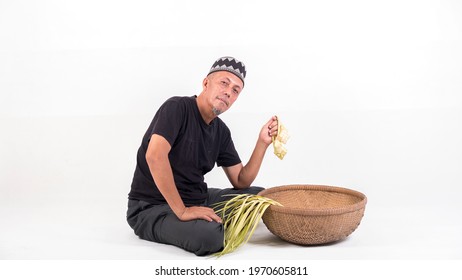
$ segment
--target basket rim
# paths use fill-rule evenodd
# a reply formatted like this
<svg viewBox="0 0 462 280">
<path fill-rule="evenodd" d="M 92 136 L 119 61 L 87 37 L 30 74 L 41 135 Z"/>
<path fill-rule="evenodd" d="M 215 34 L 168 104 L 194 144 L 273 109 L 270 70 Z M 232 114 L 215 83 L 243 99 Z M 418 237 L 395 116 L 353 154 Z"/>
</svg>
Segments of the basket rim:
<svg viewBox="0 0 462 280">
<path fill-rule="evenodd" d="M 354 204 L 349 205 L 342 207 L 329 208 L 319 209 L 310 209 L 290 208 L 282 206 L 275 205 L 271 205 L 268 210 L 283 213 L 299 215 L 312 216 L 338 215 L 353 212 L 360 210 L 364 208 L 367 202 L 367 197 L 361 192 L 343 187 L 325 185 L 303 184 L 293 184 L 289 185 L 285 185 L 277 186 L 265 189 L 258 193 L 258 195 L 263 196 L 273 193 L 290 190 L 302 190 L 321 191 L 334 192 L 352 195 L 357 197 L 361 199 L 360 201 Z"/>
</svg>

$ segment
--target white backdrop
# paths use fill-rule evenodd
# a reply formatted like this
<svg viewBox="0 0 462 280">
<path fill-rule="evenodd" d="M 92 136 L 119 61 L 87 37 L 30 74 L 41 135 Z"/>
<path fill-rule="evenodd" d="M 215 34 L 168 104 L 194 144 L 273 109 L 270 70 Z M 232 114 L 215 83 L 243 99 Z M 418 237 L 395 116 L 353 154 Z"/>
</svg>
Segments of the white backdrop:
<svg viewBox="0 0 462 280">
<path fill-rule="evenodd" d="M 337 185 L 359 190 L 369 197 L 366 214 L 358 230 L 346 241 L 327 247 L 300 247 L 277 241 L 261 226 L 255 240 L 228 258 L 258 258 L 383 259 L 409 258 L 444 259 L 462 258 L 462 221 L 456 213 L 461 213 L 462 132 L 462 1 L 448 1 L 195 1 L 12 1 L 0 0 L 0 221 L 0 259 L 163 258 L 192 257 L 178 249 L 137 240 L 124 220 L 126 200 L 135 164 L 135 155 L 142 136 L 159 105 L 171 95 L 191 95 L 200 93 L 202 80 L 216 58 L 230 54 L 247 65 L 246 86 L 238 101 L 222 117 L 231 130 L 242 159 L 246 162 L 254 146 L 259 129 L 275 113 L 291 132 L 286 159 L 280 161 L 269 150 L 255 185 L 268 187 L 296 183 Z M 210 186 L 228 187 L 229 183 L 219 168 L 206 175 Z"/>
</svg>

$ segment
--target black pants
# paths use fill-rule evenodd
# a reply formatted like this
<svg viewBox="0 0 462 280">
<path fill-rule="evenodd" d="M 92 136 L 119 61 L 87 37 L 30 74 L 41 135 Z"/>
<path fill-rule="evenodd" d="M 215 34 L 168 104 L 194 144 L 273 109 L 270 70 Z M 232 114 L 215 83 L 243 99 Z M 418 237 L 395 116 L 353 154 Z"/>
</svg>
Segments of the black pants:
<svg viewBox="0 0 462 280">
<path fill-rule="evenodd" d="M 171 209 L 168 204 L 156 205 L 144 201 L 134 200 L 128 200 L 127 219 L 128 223 L 134 231 L 136 235 L 143 239 L 160 243 L 175 245 L 199 256 L 209 255 L 222 250 L 224 245 L 224 232 L 223 225 L 214 221 L 210 222 L 201 219 L 183 222 L 178 219 Z M 230 199 L 233 197 L 223 197 L 223 195 L 230 194 L 240 194 L 244 193 L 257 194 L 264 188 L 258 187 L 252 187 L 242 190 L 208 188 L 209 197 L 203 206 L 211 207 L 215 203 Z"/>
</svg>

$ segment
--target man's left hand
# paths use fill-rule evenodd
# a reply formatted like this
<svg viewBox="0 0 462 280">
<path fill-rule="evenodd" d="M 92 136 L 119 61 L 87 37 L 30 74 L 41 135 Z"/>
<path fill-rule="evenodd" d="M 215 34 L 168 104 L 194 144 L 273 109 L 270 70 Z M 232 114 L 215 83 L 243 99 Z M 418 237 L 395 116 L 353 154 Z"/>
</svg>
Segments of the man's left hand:
<svg viewBox="0 0 462 280">
<path fill-rule="evenodd" d="M 278 120 L 276 116 L 273 116 L 262 128 L 260 132 L 259 137 L 260 140 L 267 145 L 270 145 L 272 142 L 272 137 L 277 135 L 278 131 Z"/>
</svg>

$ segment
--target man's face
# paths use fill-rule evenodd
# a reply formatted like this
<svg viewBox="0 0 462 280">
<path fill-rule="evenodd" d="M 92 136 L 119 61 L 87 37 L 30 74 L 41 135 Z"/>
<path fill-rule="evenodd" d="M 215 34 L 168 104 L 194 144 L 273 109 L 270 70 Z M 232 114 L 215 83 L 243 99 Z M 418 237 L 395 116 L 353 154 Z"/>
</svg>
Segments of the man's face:
<svg viewBox="0 0 462 280">
<path fill-rule="evenodd" d="M 210 74 L 204 81 L 204 87 L 206 91 L 208 103 L 212 106 L 213 111 L 215 115 L 219 115 L 229 109 L 238 97 L 243 88 L 243 83 L 238 77 L 231 73 L 226 71 L 220 71 Z"/>
</svg>

